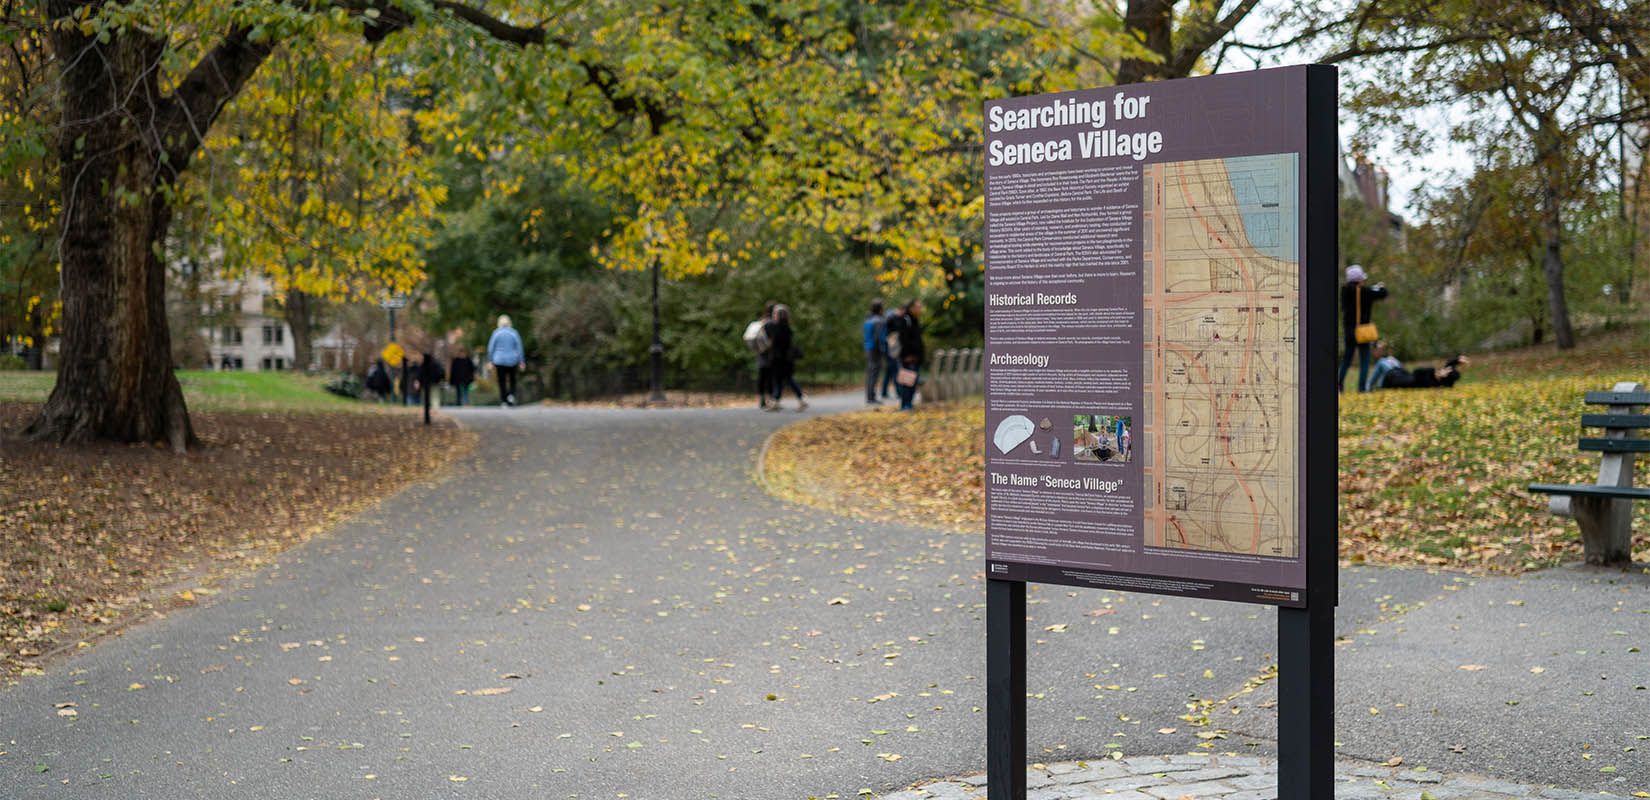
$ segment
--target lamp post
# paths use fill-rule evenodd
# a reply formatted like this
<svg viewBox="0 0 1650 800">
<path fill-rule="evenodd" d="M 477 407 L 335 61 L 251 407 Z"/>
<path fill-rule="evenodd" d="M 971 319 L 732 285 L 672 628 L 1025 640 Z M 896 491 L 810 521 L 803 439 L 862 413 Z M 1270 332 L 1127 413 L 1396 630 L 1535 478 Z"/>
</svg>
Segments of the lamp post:
<svg viewBox="0 0 1650 800">
<path fill-rule="evenodd" d="M 396 341 L 396 311 L 406 306 L 409 300 L 403 295 L 392 295 L 380 301 L 380 306 L 388 311 L 389 327 L 389 341 Z"/>
<path fill-rule="evenodd" d="M 380 306 L 388 310 L 389 326 L 389 339 L 392 344 L 396 341 L 396 311 L 406 306 L 408 302 L 406 295 L 391 295 L 380 301 Z M 402 356 L 399 366 L 402 374 L 401 386 L 410 386 L 410 378 L 406 358 Z M 407 403 L 408 399 L 405 392 L 403 392 L 402 401 L 403 406 Z"/>
<path fill-rule="evenodd" d="M 651 364 L 651 392 L 648 402 L 661 403 L 666 399 L 663 390 L 663 357 L 664 347 L 662 343 L 659 294 L 660 266 L 658 255 L 655 251 L 651 259 L 652 279 L 652 343 L 650 348 Z"/>
</svg>

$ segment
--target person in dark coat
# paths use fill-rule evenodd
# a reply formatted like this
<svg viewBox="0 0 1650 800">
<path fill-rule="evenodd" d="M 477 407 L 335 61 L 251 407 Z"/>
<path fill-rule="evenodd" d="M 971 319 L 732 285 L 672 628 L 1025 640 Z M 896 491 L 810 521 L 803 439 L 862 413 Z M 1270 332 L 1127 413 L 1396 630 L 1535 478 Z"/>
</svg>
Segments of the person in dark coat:
<svg viewBox="0 0 1650 800">
<path fill-rule="evenodd" d="M 772 402 L 765 410 L 780 411 L 782 395 L 787 384 L 792 390 L 798 402 L 798 411 L 806 410 L 808 406 L 801 389 L 794 377 L 795 363 L 801 356 L 801 349 L 796 345 L 790 322 L 790 311 L 786 305 L 776 305 L 773 310 L 773 319 L 764 326 L 769 340 L 769 352 L 772 386 Z"/>
<path fill-rule="evenodd" d="M 368 372 L 365 385 L 368 391 L 372 393 L 379 401 L 387 401 L 394 390 L 393 382 L 388 371 L 387 364 L 381 359 L 377 359 Z"/>
<path fill-rule="evenodd" d="M 445 378 L 445 373 L 436 357 L 431 353 L 425 352 L 417 370 L 419 387 L 424 411 L 424 422 L 427 426 L 431 423 L 431 408 L 433 400 L 433 396 L 439 385 Z"/>
<path fill-rule="evenodd" d="M 455 389 L 456 403 L 459 407 L 466 405 L 470 387 L 473 383 L 476 369 L 475 364 L 464 349 L 460 349 L 455 357 L 450 362 L 448 379 Z"/>
<path fill-rule="evenodd" d="M 893 309 L 888 312 L 883 321 L 882 329 L 883 341 L 882 348 L 885 358 L 880 394 L 882 400 L 890 399 L 890 389 L 893 385 L 899 369 L 899 361 L 889 349 L 889 337 L 903 322 L 903 308 L 897 304 Z"/>
<path fill-rule="evenodd" d="M 900 401 L 900 410 L 909 411 L 914 409 L 914 399 L 920 379 L 920 371 L 926 355 L 920 319 L 923 310 L 919 299 L 911 299 L 904 307 L 904 312 L 898 321 L 890 319 L 890 331 L 898 334 L 900 375 L 896 376 L 896 388 Z M 909 386 L 903 379 L 906 370 L 910 371 Z"/>
<path fill-rule="evenodd" d="M 1346 269 L 1346 282 L 1340 289 L 1340 299 L 1343 315 L 1344 352 L 1337 379 L 1337 392 L 1343 391 L 1345 378 L 1355 353 L 1359 360 L 1358 392 L 1367 391 L 1371 361 L 1371 343 L 1357 343 L 1354 330 L 1360 325 L 1371 322 L 1371 309 L 1375 303 L 1386 298 L 1388 293 L 1383 284 L 1366 286 L 1367 275 L 1361 266 L 1354 264 Z"/>
<path fill-rule="evenodd" d="M 417 375 L 415 371 L 417 365 L 409 358 L 403 357 L 401 364 L 401 371 L 399 379 L 399 389 L 403 405 L 411 405 L 415 403 L 417 392 Z"/>
</svg>

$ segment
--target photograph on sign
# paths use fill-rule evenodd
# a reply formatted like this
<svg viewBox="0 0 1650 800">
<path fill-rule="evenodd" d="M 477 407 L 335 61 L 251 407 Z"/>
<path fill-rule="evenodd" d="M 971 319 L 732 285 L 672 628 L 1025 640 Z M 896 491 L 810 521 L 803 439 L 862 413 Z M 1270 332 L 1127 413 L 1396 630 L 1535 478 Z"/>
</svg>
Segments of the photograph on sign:
<svg viewBox="0 0 1650 800">
<path fill-rule="evenodd" d="M 1303 513 L 1303 309 L 1305 71 L 1282 69 L 991 101 L 985 105 L 987 557 L 991 577 L 1300 606 L 1306 577 Z"/>
</svg>

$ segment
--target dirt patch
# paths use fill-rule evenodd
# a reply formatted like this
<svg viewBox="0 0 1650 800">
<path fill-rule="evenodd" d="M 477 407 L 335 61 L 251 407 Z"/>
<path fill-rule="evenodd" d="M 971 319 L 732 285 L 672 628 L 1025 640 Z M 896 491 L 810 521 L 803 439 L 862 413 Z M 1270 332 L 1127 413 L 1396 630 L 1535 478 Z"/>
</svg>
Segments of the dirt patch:
<svg viewBox="0 0 1650 800">
<path fill-rule="evenodd" d="M 469 452 L 476 437 L 445 421 L 426 429 L 413 413 L 327 414 L 199 412 L 190 417 L 205 446 L 180 457 L 158 447 L 110 444 L 68 447 L 25 441 L 16 436 L 35 406 L 0 403 L 0 682 L 39 670 L 50 656 L 114 629 L 147 611 L 195 601 L 217 578 L 248 569 Z"/>
</svg>

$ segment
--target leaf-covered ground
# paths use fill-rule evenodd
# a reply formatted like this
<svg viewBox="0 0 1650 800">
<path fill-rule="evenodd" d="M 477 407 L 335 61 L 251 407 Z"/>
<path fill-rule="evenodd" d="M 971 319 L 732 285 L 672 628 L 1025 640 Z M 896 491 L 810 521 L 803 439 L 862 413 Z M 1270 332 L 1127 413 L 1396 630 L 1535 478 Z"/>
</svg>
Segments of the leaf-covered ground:
<svg viewBox="0 0 1650 800">
<path fill-rule="evenodd" d="M 205 446 L 180 457 L 163 448 L 106 444 L 71 448 L 25 441 L 17 436 L 35 405 L 0 402 L 0 682 L 38 668 L 42 660 L 147 612 L 193 601 L 221 576 L 245 569 L 321 531 L 329 522 L 356 512 L 468 451 L 475 437 L 447 423 L 425 428 L 415 413 L 325 413 L 198 411 L 190 416 Z"/>
<path fill-rule="evenodd" d="M 1464 382 L 1450 390 L 1394 391 L 1344 395 L 1341 407 L 1341 555 L 1346 561 L 1447 567 L 1477 571 L 1516 572 L 1582 556 L 1576 523 L 1549 515 L 1545 498 L 1523 490 L 1529 482 L 1590 483 L 1596 479 L 1599 458 L 1576 450 L 1583 393 L 1631 380 L 1650 384 L 1650 343 L 1643 333 L 1627 332 L 1598 338 L 1567 354 L 1541 348 L 1475 357 Z M 983 528 L 984 412 L 978 402 L 926 407 L 911 415 L 872 411 L 809 420 L 780 431 L 770 442 L 764 471 L 772 489 L 784 497 L 833 511 L 979 530 Z M 1650 504 L 1638 503 L 1635 510 L 1635 552 L 1640 560 L 1650 558 Z"/>
</svg>

